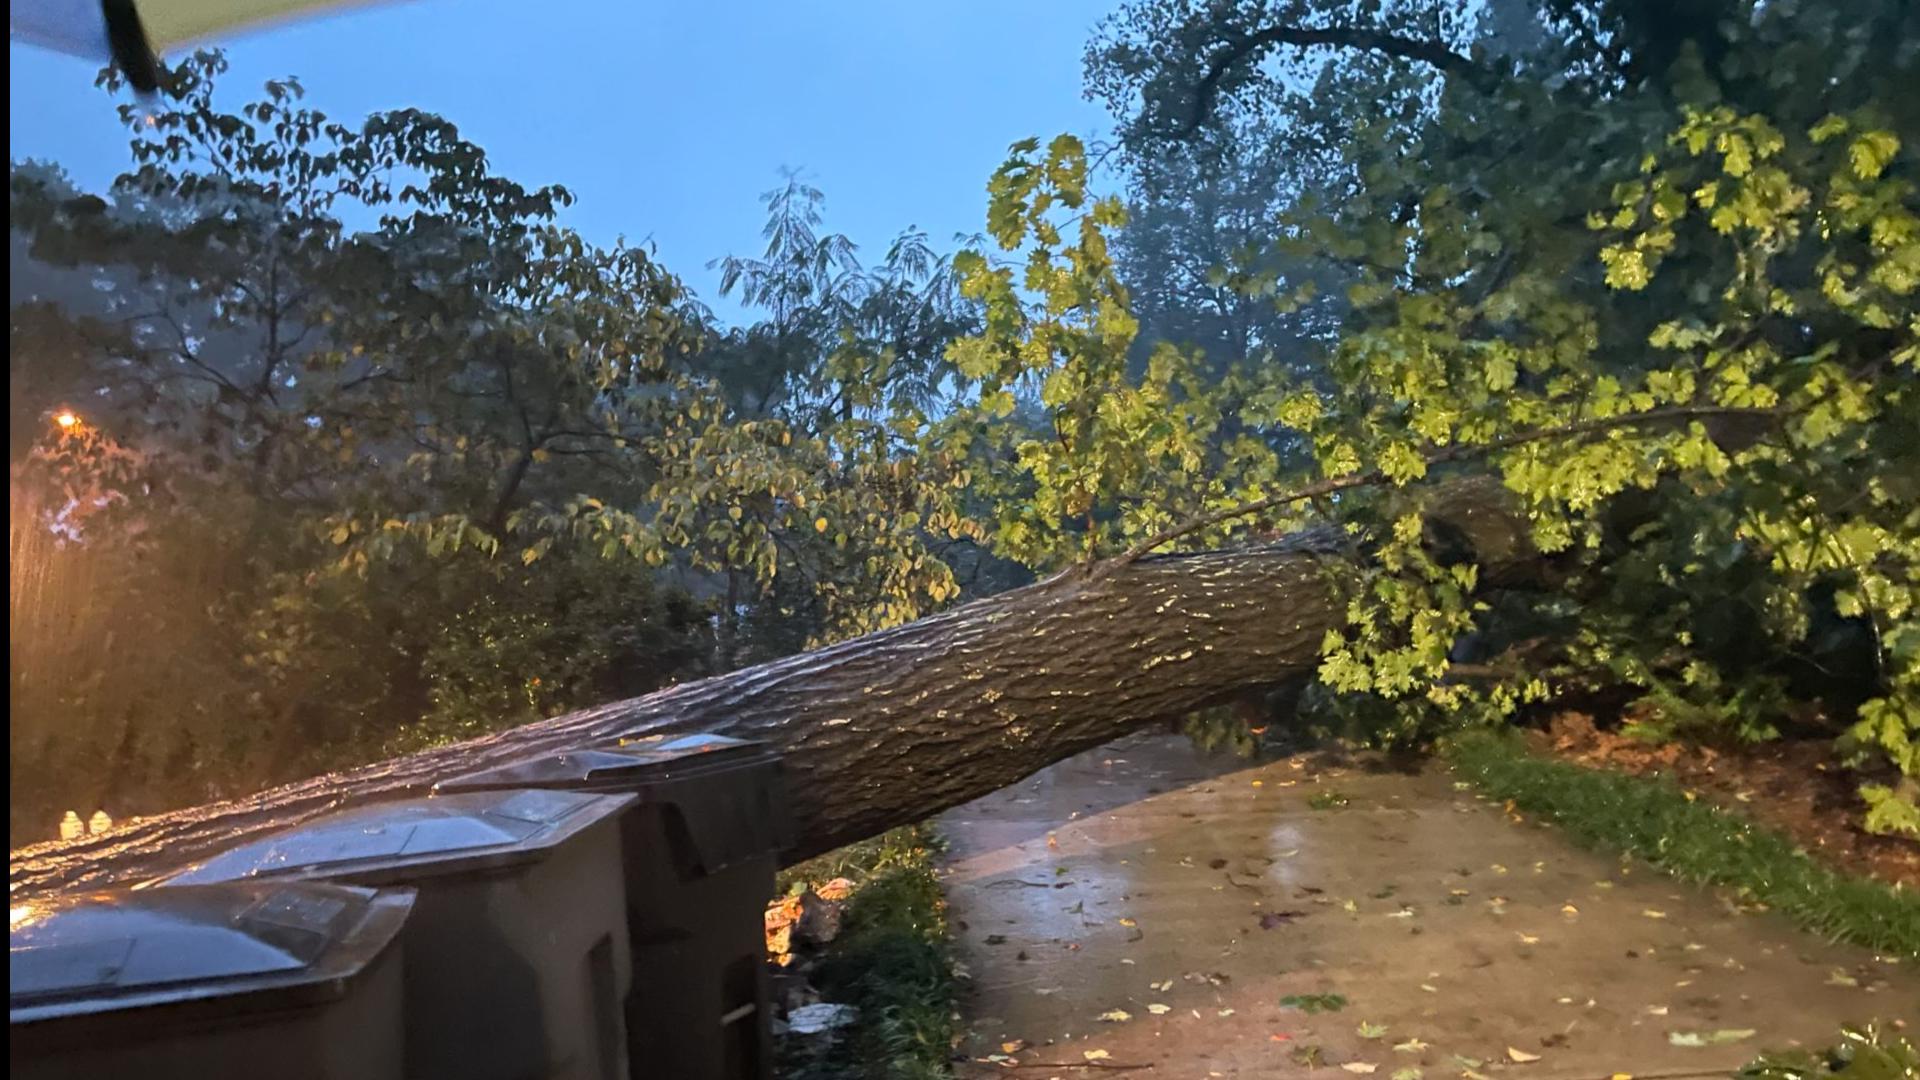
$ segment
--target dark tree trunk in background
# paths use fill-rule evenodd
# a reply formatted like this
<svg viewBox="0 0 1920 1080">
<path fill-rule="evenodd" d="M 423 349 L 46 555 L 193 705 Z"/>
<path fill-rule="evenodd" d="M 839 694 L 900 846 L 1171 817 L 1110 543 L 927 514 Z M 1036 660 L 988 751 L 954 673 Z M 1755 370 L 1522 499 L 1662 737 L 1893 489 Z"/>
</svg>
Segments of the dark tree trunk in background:
<svg viewBox="0 0 1920 1080">
<path fill-rule="evenodd" d="M 797 846 L 787 857 L 797 860 L 928 816 L 1004 787 L 1051 763 L 1150 723 L 1309 673 L 1325 631 L 1342 623 L 1340 580 L 1355 568 L 1341 534 L 1327 530 L 1234 550 L 1096 564 L 903 626 L 785 659 L 462 743 L 284 786 L 251 797 L 129 821 L 103 835 L 21 849 L 10 858 L 10 886 L 16 896 L 36 890 L 143 881 L 246 840 L 348 805 L 425 793 L 435 781 L 536 753 L 554 752 L 638 734 L 710 731 L 770 742 L 784 750 Z M 1519 525 L 1474 489 L 1449 498 L 1452 546 L 1466 536 L 1491 574 L 1524 560 Z"/>
</svg>

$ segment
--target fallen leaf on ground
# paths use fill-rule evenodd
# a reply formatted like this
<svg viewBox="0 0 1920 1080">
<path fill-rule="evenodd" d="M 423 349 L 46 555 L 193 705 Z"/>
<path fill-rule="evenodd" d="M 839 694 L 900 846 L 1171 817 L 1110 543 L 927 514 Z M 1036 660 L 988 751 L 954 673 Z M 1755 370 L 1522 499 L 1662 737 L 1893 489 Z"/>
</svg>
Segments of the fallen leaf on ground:
<svg viewBox="0 0 1920 1080">
<path fill-rule="evenodd" d="M 1360 1062 L 1348 1062 L 1341 1065 L 1342 1069 L 1351 1073 L 1360 1074 L 1370 1074 L 1376 1071 L 1378 1066 L 1374 1063 Z"/>
<path fill-rule="evenodd" d="M 1363 1020 L 1356 1029 L 1359 1036 L 1365 1039 L 1378 1039 L 1384 1036 L 1388 1030 L 1386 1026 Z"/>
<path fill-rule="evenodd" d="M 1025 1040 L 1014 1040 L 1001 1043 L 1001 1051 L 1007 1054 L 1011 1054 L 1016 1053 L 1025 1048 L 1026 1044 Z"/>
<path fill-rule="evenodd" d="M 1088 1061 L 1096 1061 L 1105 1060 L 1110 1058 L 1109 1052 L 1103 1049 L 1082 1051 L 1083 1058 Z"/>
<path fill-rule="evenodd" d="M 1231 1008 L 1223 1008 L 1217 1011 L 1217 1016 L 1222 1018 L 1229 1017 L 1235 1014 L 1235 1010 Z"/>
<path fill-rule="evenodd" d="M 1756 1034 L 1755 1029 L 1721 1029 L 1710 1032 L 1670 1032 L 1668 1041 L 1672 1045 L 1679 1047 L 1702 1047 L 1728 1044 L 1745 1040 Z"/>
<path fill-rule="evenodd" d="M 1417 1067 L 1405 1067 L 1394 1071 L 1391 1080 L 1421 1080 L 1423 1074 L 1421 1069 Z"/>
<path fill-rule="evenodd" d="M 1512 1062 L 1523 1064 L 1537 1061 L 1541 1059 L 1541 1055 L 1528 1053 L 1510 1046 L 1505 1050 L 1508 1057 Z"/>
<path fill-rule="evenodd" d="M 1170 1011 L 1170 1006 L 1160 1003 L 1150 1003 L 1147 1007 L 1150 1013 L 1156 1015 L 1163 1015 Z"/>
<path fill-rule="evenodd" d="M 1117 1023 L 1129 1021 L 1132 1017 L 1128 1012 L 1118 1009 L 1114 1009 L 1100 1015 L 1098 1019 L 1104 1022 Z"/>
<path fill-rule="evenodd" d="M 1394 1045 L 1393 1049 L 1400 1052 L 1417 1053 L 1422 1052 L 1431 1045 L 1416 1037 Z"/>
</svg>

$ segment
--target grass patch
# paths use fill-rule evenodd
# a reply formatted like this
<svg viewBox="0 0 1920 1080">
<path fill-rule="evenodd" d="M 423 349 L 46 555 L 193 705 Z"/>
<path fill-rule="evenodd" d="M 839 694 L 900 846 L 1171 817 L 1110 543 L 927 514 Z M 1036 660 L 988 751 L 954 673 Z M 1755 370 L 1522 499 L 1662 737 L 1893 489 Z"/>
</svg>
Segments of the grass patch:
<svg viewBox="0 0 1920 1080">
<path fill-rule="evenodd" d="M 1698 884 L 1731 888 L 1747 899 L 1782 913 L 1800 926 L 1821 935 L 1912 958 L 1920 958 L 1920 898 L 1913 891 L 1839 873 L 1813 860 L 1784 835 L 1703 802 L 1695 802 L 1671 781 L 1585 767 L 1532 755 L 1512 732 L 1469 731 L 1446 741 L 1442 754 L 1482 792 L 1557 825 L 1585 846 L 1634 856 L 1679 879 Z"/>
<path fill-rule="evenodd" d="M 812 971 L 812 981 L 827 1001 L 857 1006 L 861 1017 L 823 1053 L 809 1053 L 793 1040 L 787 1040 L 778 1074 L 787 1080 L 826 1080 L 830 1077 L 881 1080 L 928 1080 L 950 1076 L 950 1059 L 956 1031 L 955 986 L 944 901 L 935 872 L 940 840 L 928 826 L 912 826 L 857 844 L 790 869 L 781 877 L 782 888 L 844 876 L 856 884 L 843 913 L 842 930 Z"/>
</svg>

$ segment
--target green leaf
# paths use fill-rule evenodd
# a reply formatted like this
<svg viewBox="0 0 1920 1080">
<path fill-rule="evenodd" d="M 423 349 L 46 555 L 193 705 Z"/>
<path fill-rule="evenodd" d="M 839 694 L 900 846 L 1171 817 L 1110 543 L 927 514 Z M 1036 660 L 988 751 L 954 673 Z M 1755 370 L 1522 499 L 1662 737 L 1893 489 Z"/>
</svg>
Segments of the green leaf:
<svg viewBox="0 0 1920 1080">
<path fill-rule="evenodd" d="M 1849 146 L 1849 157 L 1855 174 L 1862 180 L 1872 180 L 1878 178 L 1899 151 L 1900 141 L 1893 133 L 1882 130 L 1861 133 Z"/>
</svg>

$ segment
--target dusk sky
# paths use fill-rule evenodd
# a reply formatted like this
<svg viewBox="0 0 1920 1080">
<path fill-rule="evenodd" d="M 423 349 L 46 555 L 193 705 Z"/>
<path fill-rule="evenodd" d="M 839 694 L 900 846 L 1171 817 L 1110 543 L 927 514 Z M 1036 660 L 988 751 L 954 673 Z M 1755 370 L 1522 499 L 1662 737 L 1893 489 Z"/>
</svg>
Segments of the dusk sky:
<svg viewBox="0 0 1920 1080">
<path fill-rule="evenodd" d="M 943 248 L 951 234 L 982 228 L 985 182 L 1014 140 L 1069 131 L 1092 136 L 1108 127 L 1103 109 L 1081 97 L 1081 53 L 1093 24 L 1115 5 L 1109 0 L 970 0 L 960 3 L 837 0 L 813 3 L 742 2 L 714 6 L 645 0 L 558 0 L 532 5 L 501 0 L 419 0 L 354 7 L 223 40 L 233 66 L 224 86 L 234 106 L 267 78 L 297 74 L 317 107 L 344 121 L 383 108 L 416 107 L 443 114 L 488 151 L 496 169 L 527 184 L 562 182 L 580 198 L 566 219 L 596 241 L 652 239 L 664 262 L 712 302 L 717 278 L 705 265 L 719 255 L 758 253 L 759 196 L 791 165 L 827 193 L 828 227 L 852 236 L 875 259 L 900 228 L 918 224 Z M 10 47 L 10 155 L 58 162 L 85 187 L 100 189 L 127 164 L 126 137 L 88 62 L 13 43 Z"/>
</svg>

